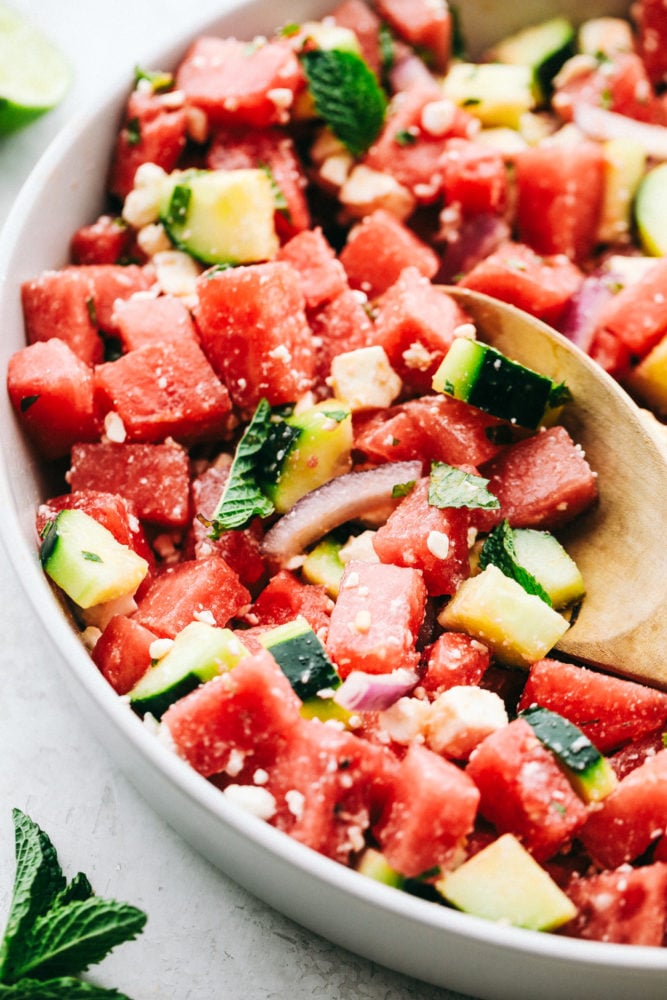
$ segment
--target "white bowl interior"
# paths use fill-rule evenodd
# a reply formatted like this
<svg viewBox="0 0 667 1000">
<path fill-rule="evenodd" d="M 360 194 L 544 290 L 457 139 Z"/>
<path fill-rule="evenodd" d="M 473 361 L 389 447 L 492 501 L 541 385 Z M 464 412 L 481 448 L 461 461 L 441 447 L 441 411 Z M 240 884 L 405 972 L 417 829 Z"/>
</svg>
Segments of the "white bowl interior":
<svg viewBox="0 0 667 1000">
<path fill-rule="evenodd" d="M 320 934 L 371 959 L 418 978 L 490 1000 L 562 1000 L 585 996 L 591 1000 L 621 1000 L 637 994 L 646 1000 L 663 996 L 667 970 L 667 951 L 591 943 L 493 925 L 387 888 L 312 852 L 227 802 L 220 793 L 159 743 L 97 673 L 69 625 L 40 568 L 36 553 L 33 511 L 50 488 L 22 437 L 5 393 L 1 413 L 3 459 L 0 483 L 3 515 L 0 528 L 6 551 L 45 631 L 51 639 L 72 692 L 110 752 L 151 805 L 200 852 L 265 901 Z M 66 127 L 34 170 L 4 228 L 0 244 L 0 318 L 3 334 L 0 347 L 4 370 L 10 354 L 25 344 L 18 286 L 44 269 L 66 264 L 70 236 L 78 226 L 93 219 L 101 210 L 110 150 L 132 74 L 129 66 L 106 103 Z M 462 28 L 477 50 L 511 30 L 559 11 L 581 20 L 580 4 L 534 1 L 503 6 L 491 0 L 467 0 L 462 6 Z M 269 7 L 262 0 L 235 3 L 229 13 L 211 24 L 193 26 L 192 37 L 204 30 L 247 38 L 278 25 L 323 15 L 332 5 L 314 0 L 278 0 Z M 174 65 L 187 46 L 186 38 L 166 52 L 148 53 L 144 65 L 163 68 Z M 626 4 L 597 2 L 588 5 L 584 15 L 625 11 Z"/>
</svg>

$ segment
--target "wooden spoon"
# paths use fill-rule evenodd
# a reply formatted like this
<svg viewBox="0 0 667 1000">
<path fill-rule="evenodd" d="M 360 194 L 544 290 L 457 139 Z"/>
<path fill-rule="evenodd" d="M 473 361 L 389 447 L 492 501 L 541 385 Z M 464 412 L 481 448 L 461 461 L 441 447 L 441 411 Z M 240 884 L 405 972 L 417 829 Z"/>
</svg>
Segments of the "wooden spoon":
<svg viewBox="0 0 667 1000">
<path fill-rule="evenodd" d="M 622 388 L 585 354 L 545 324 L 522 311 L 490 297 L 462 288 L 443 288 L 465 308 L 477 325 L 479 337 L 511 358 L 568 385 L 574 399 L 564 408 L 562 422 L 582 448 L 598 477 L 600 502 L 560 533 L 559 538 L 580 567 L 587 591 L 578 618 L 555 649 L 568 657 L 667 689 L 667 429 L 638 408 Z"/>
</svg>

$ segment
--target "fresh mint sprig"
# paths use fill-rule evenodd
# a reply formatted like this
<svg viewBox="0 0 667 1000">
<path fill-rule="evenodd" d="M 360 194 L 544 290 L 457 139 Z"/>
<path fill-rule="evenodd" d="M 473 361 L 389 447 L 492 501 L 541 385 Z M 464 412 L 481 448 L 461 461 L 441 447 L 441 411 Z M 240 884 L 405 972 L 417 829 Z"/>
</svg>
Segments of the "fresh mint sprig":
<svg viewBox="0 0 667 1000">
<path fill-rule="evenodd" d="M 387 98 L 375 75 L 363 58 L 352 51 L 312 49 L 303 52 L 300 56 L 317 114 L 321 117 L 335 135 L 356 158 L 363 155 L 379 134 L 384 123 L 387 106 Z"/>
<path fill-rule="evenodd" d="M 78 974 L 99 962 L 119 944 L 133 939 L 143 930 L 147 915 L 132 905 L 96 897 L 86 875 L 79 871 L 68 884 L 58 860 L 56 851 L 48 835 L 21 810 L 13 809 L 15 837 L 16 871 L 8 918 L 0 948 L 0 1000 L 77 1000 L 81 998 L 130 1000 L 122 994 L 78 979 Z"/>
<path fill-rule="evenodd" d="M 274 511 L 274 505 L 265 495 L 259 483 L 257 473 L 257 456 L 266 443 L 272 426 L 272 408 L 264 397 L 258 404 L 251 420 L 237 446 L 228 478 L 210 524 L 210 537 L 217 539 L 227 530 L 245 527 L 254 516 L 267 517 Z"/>
</svg>

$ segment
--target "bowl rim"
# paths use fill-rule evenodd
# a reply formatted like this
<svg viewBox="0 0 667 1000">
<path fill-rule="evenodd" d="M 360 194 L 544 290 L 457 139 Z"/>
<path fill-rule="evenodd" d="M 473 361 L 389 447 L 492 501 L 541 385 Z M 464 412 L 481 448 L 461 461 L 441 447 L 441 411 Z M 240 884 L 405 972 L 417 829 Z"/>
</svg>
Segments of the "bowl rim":
<svg viewBox="0 0 667 1000">
<path fill-rule="evenodd" d="M 228 801 L 221 792 L 168 749 L 91 666 L 89 655 L 69 624 L 59 602 L 40 567 L 34 540 L 27 539 L 11 487 L 8 461 L 13 445 L 12 435 L 3 434 L 0 480 L 0 540 L 32 610 L 56 654 L 58 668 L 80 693 L 104 715 L 116 739 L 126 743 L 187 800 L 210 817 L 297 873 L 305 872 L 324 887 L 336 889 L 386 915 L 448 933 L 460 941 L 471 940 L 495 947 L 518 958 L 527 954 L 587 967 L 613 968 L 638 973 L 652 971 L 667 972 L 667 949 L 587 941 L 496 924 L 407 894 L 373 880 L 313 851 Z M 58 164 L 102 115 L 112 114 L 122 103 L 129 87 L 126 70 L 103 105 L 86 108 L 61 129 L 30 173 L 0 233 L 0 315 L 15 292 L 11 275 L 23 241 L 27 215 L 39 193 L 49 184 Z M 194 25 L 188 36 L 193 38 L 205 31 L 229 30 L 230 21 L 251 8 L 259 17 L 262 0 L 231 0 L 220 14 Z M 189 38 L 181 37 L 148 56 L 147 63 L 172 65 L 184 51 Z M 136 784 L 136 776 L 123 767 L 126 777 Z M 316 5 L 325 11 L 331 4 L 320 2 Z M 259 896 L 264 895 L 254 887 L 246 887 Z M 226 866 L 216 859 L 214 863 L 224 871 Z M 15 423 L 14 436 L 21 436 Z M 316 3 L 304 3 L 311 9 Z"/>
</svg>

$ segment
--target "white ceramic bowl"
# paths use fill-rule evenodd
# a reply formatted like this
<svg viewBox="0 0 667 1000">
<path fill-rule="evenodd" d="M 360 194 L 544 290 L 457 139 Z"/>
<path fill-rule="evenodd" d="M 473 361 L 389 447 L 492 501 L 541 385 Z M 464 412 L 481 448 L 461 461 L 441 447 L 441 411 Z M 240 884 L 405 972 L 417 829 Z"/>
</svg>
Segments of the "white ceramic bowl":
<svg viewBox="0 0 667 1000">
<path fill-rule="evenodd" d="M 52 640 L 75 699 L 110 752 L 154 809 L 199 851 L 260 898 L 317 933 L 368 958 L 419 979 L 490 1000 L 627 1000 L 631 995 L 651 1000 L 664 997 L 667 980 L 667 950 L 605 945 L 498 926 L 407 895 L 377 883 L 316 854 L 226 801 L 218 791 L 156 741 L 93 667 L 46 582 L 37 559 L 33 523 L 36 505 L 50 489 L 19 431 L 5 393 L 0 414 L 3 458 L 0 480 L 0 526 L 8 555 L 35 613 Z M 70 235 L 78 226 L 95 218 L 103 204 L 103 189 L 112 142 L 127 91 L 126 83 L 97 110 L 64 129 L 31 176 L 5 226 L 0 247 L 0 314 L 3 372 L 10 354 L 24 344 L 18 285 L 43 269 L 65 265 Z M 468 0 L 461 4 L 464 30 L 474 47 L 480 48 L 509 31 L 558 11 L 581 18 L 579 0 L 559 4 L 533 0 L 507 6 L 491 0 Z M 316 0 L 238 1 L 215 23 L 193 24 L 192 38 L 204 29 L 249 38 L 281 24 L 323 15 L 332 4 Z M 189 39 L 168 52 L 146 53 L 145 65 L 163 68 L 176 64 Z M 592 0 L 584 15 L 624 11 L 625 4 Z"/>
</svg>

